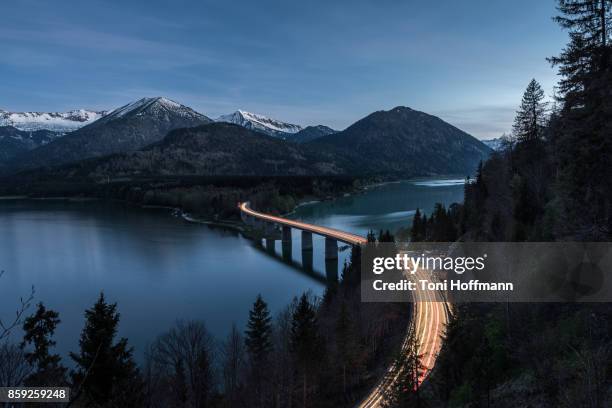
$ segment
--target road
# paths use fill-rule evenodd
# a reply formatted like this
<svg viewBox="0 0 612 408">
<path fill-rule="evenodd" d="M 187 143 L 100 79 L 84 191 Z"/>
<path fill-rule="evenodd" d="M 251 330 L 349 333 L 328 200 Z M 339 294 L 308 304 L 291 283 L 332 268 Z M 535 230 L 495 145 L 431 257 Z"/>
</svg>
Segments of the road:
<svg viewBox="0 0 612 408">
<path fill-rule="evenodd" d="M 419 385 L 424 382 L 435 365 L 435 361 L 442 345 L 442 339 L 449 317 L 448 312 L 450 308 L 443 295 L 437 291 L 424 291 L 418 290 L 413 293 L 414 301 L 413 314 L 408 331 L 416 331 L 419 344 L 418 352 L 421 356 L 421 363 L 425 368 L 419 377 Z M 330 228 L 315 225 L 287 219 L 258 212 L 251 209 L 246 201 L 239 204 L 240 210 L 246 214 L 264 220 L 329 237 L 353 245 L 362 245 L 367 243 L 367 239 L 361 236 Z M 394 379 L 385 378 L 379 384 L 357 407 L 362 408 L 373 408 L 380 407 L 383 401 L 385 391 Z M 416 274 L 416 279 L 431 279 L 431 275 L 427 271 L 419 269 Z M 390 366 L 389 371 L 394 369 Z"/>
<path fill-rule="evenodd" d="M 416 290 L 413 294 L 414 298 L 413 314 L 408 331 L 416 331 L 419 345 L 418 354 L 422 355 L 421 360 L 424 369 L 419 376 L 419 385 L 425 381 L 433 368 L 442 344 L 442 340 L 449 317 L 450 306 L 445 300 L 441 292 Z M 385 391 L 392 383 L 394 379 L 384 378 L 377 386 L 357 407 L 362 408 L 374 408 L 382 406 Z M 426 270 L 419 269 L 416 274 L 416 279 L 432 279 L 430 274 Z M 394 369 L 390 366 L 389 373 Z"/>
</svg>

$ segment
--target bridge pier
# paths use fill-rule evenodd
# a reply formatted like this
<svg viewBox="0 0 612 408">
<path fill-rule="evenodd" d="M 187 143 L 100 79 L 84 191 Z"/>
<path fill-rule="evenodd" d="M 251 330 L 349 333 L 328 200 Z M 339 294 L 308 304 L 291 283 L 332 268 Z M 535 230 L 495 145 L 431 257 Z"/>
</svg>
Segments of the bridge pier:
<svg viewBox="0 0 612 408">
<path fill-rule="evenodd" d="M 301 239 L 302 251 L 312 251 L 313 249 L 313 241 L 312 234 L 311 232 L 302 230 L 301 233 Z"/>
<path fill-rule="evenodd" d="M 291 261 L 292 259 L 292 242 L 290 241 L 282 240 L 281 243 L 282 252 L 282 256 L 285 261 Z"/>
<path fill-rule="evenodd" d="M 313 271 L 313 253 L 312 249 L 308 250 L 302 250 L 302 267 L 307 271 Z"/>
<path fill-rule="evenodd" d="M 283 225 L 282 228 L 282 241 L 285 242 L 291 242 L 292 240 L 292 234 L 291 227 Z"/>
<path fill-rule="evenodd" d="M 266 239 L 265 237 L 265 246 L 266 250 L 270 253 L 274 253 L 275 251 L 275 240 L 271 238 L 267 237 Z"/>
<path fill-rule="evenodd" d="M 338 259 L 338 244 L 336 239 L 325 237 L 325 258 L 326 260 L 330 259 Z"/>
</svg>

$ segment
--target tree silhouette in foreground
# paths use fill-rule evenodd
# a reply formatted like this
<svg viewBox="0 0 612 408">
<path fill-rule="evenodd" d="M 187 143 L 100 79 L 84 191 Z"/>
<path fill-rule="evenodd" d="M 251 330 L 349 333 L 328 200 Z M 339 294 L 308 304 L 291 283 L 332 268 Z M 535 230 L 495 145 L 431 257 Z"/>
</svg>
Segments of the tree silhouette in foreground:
<svg viewBox="0 0 612 408">
<path fill-rule="evenodd" d="M 310 381 L 314 374 L 321 356 L 321 343 L 319 337 L 319 331 L 315 307 L 310 301 L 307 294 L 302 294 L 292 317 L 291 334 L 291 347 L 296 361 L 299 374 L 302 380 L 302 407 L 308 406 L 308 400 Z"/>
<path fill-rule="evenodd" d="M 75 399 L 83 398 L 86 404 L 109 404 L 129 406 L 137 405 L 142 396 L 142 384 L 138 370 L 132 356 L 133 351 L 128 345 L 127 338 L 122 338 L 115 343 L 120 316 L 116 309 L 118 305 L 107 303 L 102 292 L 97 301 L 91 309 L 86 310 L 85 314 L 86 322 L 81 334 L 79 353 L 69 353 L 76 364 L 76 368 L 72 375 L 75 391 Z"/>
<path fill-rule="evenodd" d="M 64 385 L 66 381 L 66 368 L 61 365 L 61 357 L 57 354 L 51 354 L 50 349 L 55 346 L 56 342 L 52 339 L 57 326 L 60 322 L 58 313 L 45 307 L 43 303 L 39 303 L 36 312 L 31 316 L 25 319 L 23 326 L 24 335 L 21 347 L 25 349 L 28 346 L 32 346 L 34 350 L 26 351 L 25 355 L 26 361 L 36 370 L 23 382 L 28 386 L 57 386 Z"/>
<path fill-rule="evenodd" d="M 413 329 L 411 330 L 407 338 L 404 346 L 396 360 L 391 371 L 388 374 L 385 380 L 386 387 L 383 396 L 383 408 L 392 408 L 418 407 L 422 404 L 419 392 L 420 386 L 420 379 L 424 373 L 426 368 L 421 362 L 422 357 L 419 353 L 420 345 Z"/>
<path fill-rule="evenodd" d="M 272 325 L 270 313 L 267 304 L 259 294 L 249 313 L 249 319 L 247 323 L 247 328 L 245 332 L 245 343 L 247 351 L 249 357 L 251 382 L 254 386 L 255 400 L 259 406 L 265 406 L 268 398 L 267 388 L 264 380 L 265 376 L 262 376 L 262 372 L 269 370 L 270 364 L 270 355 L 273 349 L 272 336 Z"/>
</svg>

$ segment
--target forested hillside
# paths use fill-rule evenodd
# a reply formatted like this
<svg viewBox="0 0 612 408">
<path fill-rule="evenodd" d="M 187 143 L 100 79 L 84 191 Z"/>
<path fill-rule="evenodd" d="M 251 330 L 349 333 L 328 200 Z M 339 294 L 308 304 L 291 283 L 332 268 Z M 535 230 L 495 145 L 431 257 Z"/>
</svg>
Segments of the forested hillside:
<svg viewBox="0 0 612 408">
<path fill-rule="evenodd" d="M 456 239 L 474 241 L 610 241 L 612 237 L 612 128 L 612 50 L 608 28 L 612 18 L 612 1 L 560 1 L 560 15 L 554 19 L 570 32 L 570 41 L 560 55 L 549 59 L 561 75 L 559 98 L 552 107 L 544 102 L 544 93 L 535 79 L 529 83 L 516 116 L 513 132 L 514 140 L 481 165 L 474 183 L 466 185 L 465 203 L 447 210 L 440 207 L 429 217 L 416 216 L 411 237 L 416 240 L 443 241 Z M 584 304 L 463 304 L 456 307 L 427 395 L 432 405 L 471 406 L 605 407 L 612 405 L 612 317 L 611 304 Z"/>
</svg>

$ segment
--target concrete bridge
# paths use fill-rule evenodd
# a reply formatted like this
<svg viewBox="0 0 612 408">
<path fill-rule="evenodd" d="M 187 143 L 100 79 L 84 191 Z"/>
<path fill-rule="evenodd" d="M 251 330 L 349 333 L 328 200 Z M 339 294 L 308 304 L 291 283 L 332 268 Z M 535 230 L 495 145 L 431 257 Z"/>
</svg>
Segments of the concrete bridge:
<svg viewBox="0 0 612 408">
<path fill-rule="evenodd" d="M 433 368 L 442 345 L 442 341 L 449 319 L 451 307 L 441 292 L 416 290 L 413 294 L 414 304 L 409 331 L 413 331 L 418 340 L 420 357 L 423 368 L 417 380 L 419 385 L 423 383 Z M 325 254 L 326 260 L 338 260 L 338 241 L 354 246 L 362 245 L 367 243 L 367 239 L 360 236 L 329 228 L 301 222 L 257 212 L 251 209 L 248 202 L 239 203 L 242 220 L 256 230 L 262 231 L 263 237 L 282 238 L 284 244 L 291 244 L 291 228 L 298 229 L 302 231 L 302 250 L 312 256 L 312 233 L 325 236 Z M 385 375 L 381 381 L 364 400 L 359 403 L 355 408 L 379 408 L 384 405 L 384 396 L 388 388 L 392 386 L 399 374 Z M 430 273 L 421 269 L 417 273 L 418 279 L 431 279 Z M 395 367 L 391 366 L 388 371 L 394 374 Z M 405 341 L 403 348 L 409 347 Z"/>
<path fill-rule="evenodd" d="M 257 212 L 249 207 L 249 202 L 243 202 L 238 205 L 241 212 L 241 217 L 243 221 L 254 229 L 262 232 L 263 236 L 269 238 L 281 238 L 284 243 L 291 242 L 291 228 L 296 229 L 301 231 L 301 239 L 302 251 L 312 251 L 313 246 L 312 233 L 325 237 L 325 260 L 333 260 L 338 258 L 338 241 L 353 246 L 363 245 L 367 243 L 367 239 L 361 236 L 334 229 L 292 220 L 285 218 Z"/>
</svg>

